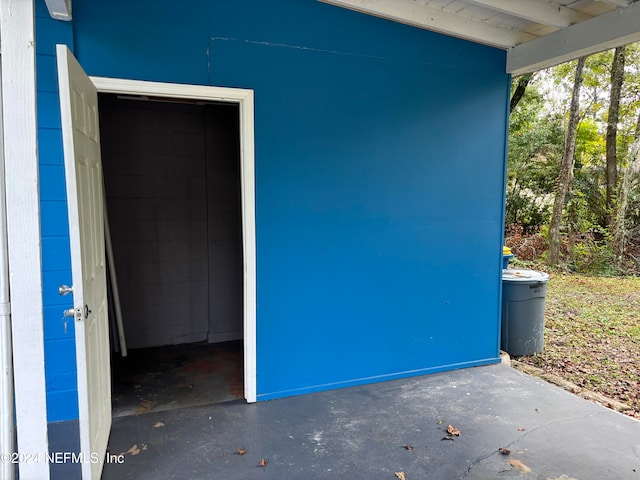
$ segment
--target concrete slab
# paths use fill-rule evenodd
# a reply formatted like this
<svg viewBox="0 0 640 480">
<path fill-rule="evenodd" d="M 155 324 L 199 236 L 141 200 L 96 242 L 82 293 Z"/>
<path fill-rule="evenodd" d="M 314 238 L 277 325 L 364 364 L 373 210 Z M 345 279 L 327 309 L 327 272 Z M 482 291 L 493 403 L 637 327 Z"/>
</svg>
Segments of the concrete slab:
<svg viewBox="0 0 640 480">
<path fill-rule="evenodd" d="M 402 471 L 405 479 L 577 479 L 640 479 L 640 422 L 590 402 L 501 364 L 317 393 L 249 405 L 237 402 L 153 413 L 114 419 L 110 445 L 110 454 L 125 453 L 123 464 L 106 464 L 103 479 L 243 479 L 367 479 L 397 479 Z M 448 424 L 460 429 L 460 436 L 447 436 Z M 508 455 L 500 454 L 499 448 L 510 450 Z M 237 448 L 247 451 L 239 455 Z M 262 458 L 267 466 L 259 466 Z"/>
</svg>

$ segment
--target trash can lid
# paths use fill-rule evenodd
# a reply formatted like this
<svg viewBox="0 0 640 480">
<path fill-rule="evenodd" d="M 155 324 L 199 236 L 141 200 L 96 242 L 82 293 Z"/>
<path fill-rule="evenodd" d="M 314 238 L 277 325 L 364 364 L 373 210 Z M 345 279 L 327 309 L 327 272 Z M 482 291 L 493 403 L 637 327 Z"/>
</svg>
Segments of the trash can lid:
<svg viewBox="0 0 640 480">
<path fill-rule="evenodd" d="M 502 276 L 502 281 L 514 282 L 529 283 L 548 282 L 550 277 L 547 273 L 532 270 L 518 269 L 503 269 Z"/>
</svg>

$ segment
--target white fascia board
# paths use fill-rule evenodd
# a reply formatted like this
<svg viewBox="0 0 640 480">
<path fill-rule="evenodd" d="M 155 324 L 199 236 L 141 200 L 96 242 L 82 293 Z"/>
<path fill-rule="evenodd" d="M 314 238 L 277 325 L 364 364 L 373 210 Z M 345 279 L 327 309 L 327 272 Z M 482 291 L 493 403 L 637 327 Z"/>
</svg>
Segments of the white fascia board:
<svg viewBox="0 0 640 480">
<path fill-rule="evenodd" d="M 560 5 L 555 5 L 543 0 L 469 0 L 472 2 L 494 10 L 541 24 L 564 28 L 586 18 L 581 18 L 577 11 Z"/>
<path fill-rule="evenodd" d="M 417 3 L 411 0 L 319 0 L 323 2 L 342 7 L 421 28 L 480 43 L 502 48 L 509 48 L 520 43 L 537 38 L 532 35 L 522 32 L 488 24 L 484 22 L 429 6 Z"/>
<path fill-rule="evenodd" d="M 508 51 L 507 58 L 507 72 L 515 76 L 539 70 L 572 60 L 587 55 L 635 42 L 640 40 L 640 2 L 633 4 L 626 8 L 616 10 L 552 33 L 545 36 L 517 46 Z"/>
</svg>

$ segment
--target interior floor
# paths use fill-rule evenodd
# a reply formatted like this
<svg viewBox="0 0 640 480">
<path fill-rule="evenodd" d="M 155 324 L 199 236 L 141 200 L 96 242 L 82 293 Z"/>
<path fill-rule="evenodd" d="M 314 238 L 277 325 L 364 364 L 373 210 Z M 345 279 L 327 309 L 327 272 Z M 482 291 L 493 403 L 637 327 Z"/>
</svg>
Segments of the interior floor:
<svg viewBox="0 0 640 480">
<path fill-rule="evenodd" d="M 113 417 L 127 416 L 223 402 L 244 398 L 243 381 L 243 347 L 241 341 L 218 343 L 198 343 L 129 350 L 127 357 L 121 357 L 115 352 L 112 362 L 112 410 Z"/>
</svg>

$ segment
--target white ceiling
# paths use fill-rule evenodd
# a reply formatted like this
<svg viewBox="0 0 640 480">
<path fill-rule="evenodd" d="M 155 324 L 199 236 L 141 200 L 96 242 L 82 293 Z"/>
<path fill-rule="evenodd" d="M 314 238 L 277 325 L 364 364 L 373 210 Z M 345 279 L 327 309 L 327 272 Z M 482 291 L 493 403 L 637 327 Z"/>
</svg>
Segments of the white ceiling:
<svg viewBox="0 0 640 480">
<path fill-rule="evenodd" d="M 507 50 L 507 72 L 517 75 L 537 70 L 593 53 L 640 40 L 640 0 L 319 0 L 327 3 L 411 25 Z"/>
</svg>

